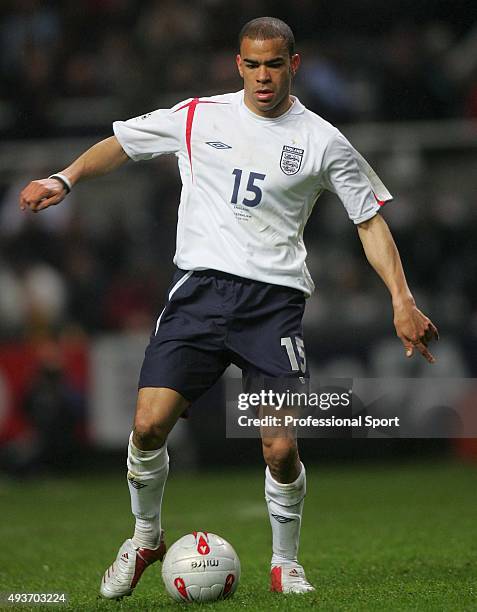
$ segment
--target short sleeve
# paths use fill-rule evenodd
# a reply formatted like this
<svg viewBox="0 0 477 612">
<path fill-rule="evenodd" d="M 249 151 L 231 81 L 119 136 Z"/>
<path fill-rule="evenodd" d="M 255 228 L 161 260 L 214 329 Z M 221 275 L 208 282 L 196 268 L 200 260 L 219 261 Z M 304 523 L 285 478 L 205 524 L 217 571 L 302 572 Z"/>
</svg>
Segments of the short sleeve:
<svg viewBox="0 0 477 612">
<path fill-rule="evenodd" d="M 344 206 L 350 218 L 356 225 L 373 217 L 385 203 L 393 199 L 392 196 L 366 160 L 360 155 L 340 132 L 336 131 L 329 143 L 324 154 L 322 179 L 326 189 L 337 194 Z"/>
<path fill-rule="evenodd" d="M 185 128 L 184 117 L 187 113 L 176 112 L 187 102 L 178 105 L 170 109 L 161 109 L 124 121 L 114 121 L 113 126 L 114 134 L 128 156 L 135 161 L 151 159 L 163 154 L 178 152 L 181 147 Z"/>
</svg>

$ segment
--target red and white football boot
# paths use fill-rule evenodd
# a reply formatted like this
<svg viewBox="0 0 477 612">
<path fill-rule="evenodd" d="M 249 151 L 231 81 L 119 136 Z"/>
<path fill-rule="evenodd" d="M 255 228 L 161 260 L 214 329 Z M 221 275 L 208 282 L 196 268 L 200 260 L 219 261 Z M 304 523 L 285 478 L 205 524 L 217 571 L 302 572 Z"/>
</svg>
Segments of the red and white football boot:
<svg viewBox="0 0 477 612">
<path fill-rule="evenodd" d="M 297 563 L 292 562 L 278 565 L 272 567 L 270 575 L 271 581 L 270 589 L 272 592 L 291 593 L 300 594 L 315 591 L 315 589 L 306 579 L 305 573 L 302 566 Z"/>
<path fill-rule="evenodd" d="M 161 530 L 160 542 L 158 548 L 154 549 L 141 548 L 135 547 L 131 539 L 127 539 L 119 549 L 116 559 L 106 571 L 102 579 L 100 587 L 100 592 L 103 597 L 110 599 L 118 599 L 131 594 L 146 568 L 153 563 L 164 558 L 166 551 L 166 545 L 164 539 L 164 532 Z"/>
</svg>

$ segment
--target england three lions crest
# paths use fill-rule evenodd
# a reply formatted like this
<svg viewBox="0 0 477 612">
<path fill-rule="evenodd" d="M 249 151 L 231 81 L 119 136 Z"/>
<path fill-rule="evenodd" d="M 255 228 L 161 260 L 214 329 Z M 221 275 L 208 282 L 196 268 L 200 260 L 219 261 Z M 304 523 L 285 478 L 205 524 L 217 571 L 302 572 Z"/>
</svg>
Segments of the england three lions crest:
<svg viewBox="0 0 477 612">
<path fill-rule="evenodd" d="M 280 162 L 280 167 L 283 172 L 287 175 L 292 175 L 297 174 L 300 169 L 302 162 L 304 151 L 305 150 L 289 146 L 283 146 Z"/>
</svg>

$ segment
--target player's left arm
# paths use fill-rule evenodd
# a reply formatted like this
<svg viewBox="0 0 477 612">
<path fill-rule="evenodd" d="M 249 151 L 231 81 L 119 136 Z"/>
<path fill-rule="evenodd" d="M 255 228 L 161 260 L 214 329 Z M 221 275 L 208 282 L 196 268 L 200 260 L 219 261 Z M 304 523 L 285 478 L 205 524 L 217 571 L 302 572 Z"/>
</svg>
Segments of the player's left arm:
<svg viewBox="0 0 477 612">
<path fill-rule="evenodd" d="M 391 295 L 394 312 L 394 323 L 397 335 L 404 345 L 407 357 L 412 357 L 415 348 L 431 363 L 435 363 L 435 359 L 428 349 L 428 342 L 439 339 L 438 331 L 432 321 L 419 310 L 408 286 L 397 247 L 387 224 L 380 214 L 376 214 L 374 217 L 357 225 L 360 238 L 368 261 L 385 283 Z"/>
</svg>

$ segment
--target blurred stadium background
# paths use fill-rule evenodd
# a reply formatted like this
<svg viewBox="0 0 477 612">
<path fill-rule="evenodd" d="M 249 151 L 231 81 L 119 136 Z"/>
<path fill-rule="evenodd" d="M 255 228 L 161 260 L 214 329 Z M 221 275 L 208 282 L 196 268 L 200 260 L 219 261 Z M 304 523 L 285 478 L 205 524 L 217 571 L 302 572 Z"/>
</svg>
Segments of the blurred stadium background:
<svg viewBox="0 0 477 612">
<path fill-rule="evenodd" d="M 138 165 L 131 163 L 113 175 L 79 185 L 62 206 L 36 216 L 18 212 L 17 197 L 25 183 L 63 168 L 86 147 L 111 134 L 111 121 L 138 115 L 192 96 L 208 95 L 242 88 L 234 64 L 237 32 L 245 21 L 268 13 L 282 18 L 293 27 L 303 62 L 293 90 L 308 107 L 336 124 L 375 168 L 396 199 L 383 213 L 394 233 L 411 286 L 420 306 L 440 328 L 442 340 L 434 349 L 439 362 L 432 368 L 418 358 L 406 362 L 392 324 L 392 311 L 387 292 L 365 260 L 356 232 L 336 197 L 321 197 L 306 231 L 310 270 L 318 287 L 305 313 L 307 352 L 315 376 L 477 377 L 477 199 L 477 22 L 474 3 L 466 0 L 354 0 L 275 2 L 264 0 L 143 0 L 3 0 L 0 11 L 0 471 L 13 478 L 112 471 L 121 480 L 127 436 L 133 414 L 138 370 L 146 343 L 171 278 L 180 183 L 174 159 L 164 158 Z M 198 404 L 187 424 L 181 423 L 171 441 L 174 469 L 220 468 L 224 464 L 262 468 L 257 441 L 225 440 L 222 390 L 220 385 Z M 305 441 L 303 452 L 306 462 L 379 459 L 477 457 L 474 442 L 382 440 Z"/>
<path fill-rule="evenodd" d="M 308 107 L 336 123 L 373 165 L 396 198 L 383 212 L 394 232 L 412 288 L 422 309 L 437 323 L 443 340 L 435 348 L 439 361 L 432 369 L 421 359 L 404 360 L 392 324 L 392 313 L 387 292 L 364 258 L 356 232 L 336 197 L 322 196 L 306 230 L 310 269 L 317 286 L 306 312 L 307 351 L 315 376 L 473 377 L 477 375 L 477 261 L 475 243 L 477 224 L 475 177 L 477 169 L 477 21 L 471 21 L 471 3 L 463 1 L 376 2 L 372 0 L 323 2 L 302 0 L 291 7 L 285 2 L 208 0 L 203 2 L 108 0 L 63 1 L 19 0 L 1 3 L 0 47 L 0 423 L 1 459 L 4 469 L 23 472 L 91 456 L 91 450 L 123 450 L 133 411 L 137 374 L 146 341 L 170 283 L 180 185 L 174 157 L 133 164 L 110 176 L 77 186 L 64 205 L 40 215 L 22 214 L 17 209 L 18 192 L 28 181 L 61 169 L 90 144 L 111 134 L 111 122 L 172 104 L 187 97 L 239 89 L 241 85 L 234 64 L 237 31 L 248 18 L 268 13 L 284 18 L 293 28 L 304 60 L 294 90 Z M 194 449 L 186 463 L 214 461 L 216 456 L 235 460 L 237 447 L 225 443 L 219 406 L 202 411 L 199 406 L 190 424 L 178 437 Z M 203 451 L 204 425 L 219 449 Z M 200 406 L 221 402 L 219 389 Z"/>
</svg>

